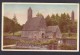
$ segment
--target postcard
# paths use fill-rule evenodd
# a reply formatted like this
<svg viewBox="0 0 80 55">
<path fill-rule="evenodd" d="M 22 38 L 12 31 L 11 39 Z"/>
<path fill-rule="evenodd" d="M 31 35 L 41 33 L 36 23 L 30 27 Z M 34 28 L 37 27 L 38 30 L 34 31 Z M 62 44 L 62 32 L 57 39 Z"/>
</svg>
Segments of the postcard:
<svg viewBox="0 0 80 55">
<path fill-rule="evenodd" d="M 2 42 L 1 46 L 1 50 L 4 51 L 37 51 L 54 52 L 78 52 L 79 50 L 79 4 L 77 3 L 18 3 L 12 2 L 14 3 L 10 2 L 3 2 L 2 5 L 2 29 L 1 44 Z"/>
</svg>

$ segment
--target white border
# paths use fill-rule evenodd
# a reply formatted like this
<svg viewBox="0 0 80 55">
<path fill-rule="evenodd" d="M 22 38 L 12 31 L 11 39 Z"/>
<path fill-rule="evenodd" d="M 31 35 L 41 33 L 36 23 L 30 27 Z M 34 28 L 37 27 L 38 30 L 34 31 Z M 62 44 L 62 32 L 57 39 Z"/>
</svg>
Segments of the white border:
<svg viewBox="0 0 80 55">
<path fill-rule="evenodd" d="M 34 51 L 47 52 L 79 52 L 79 3 L 22 3 L 10 2 L 3 2 L 2 5 L 2 27 L 1 32 L 2 30 L 1 43 L 1 50 L 4 51 Z M 78 20 L 77 29 L 77 50 L 30 50 L 22 49 L 24 50 L 20 49 L 22 50 L 18 49 L 3 49 L 3 21 L 4 9 L 4 4 L 46 4 L 44 5 L 49 4 L 51 4 L 58 5 L 56 4 L 63 5 L 61 4 L 66 5 L 77 5 L 78 6 L 77 10 L 78 9 L 77 11 L 78 15 L 77 22 Z"/>
</svg>

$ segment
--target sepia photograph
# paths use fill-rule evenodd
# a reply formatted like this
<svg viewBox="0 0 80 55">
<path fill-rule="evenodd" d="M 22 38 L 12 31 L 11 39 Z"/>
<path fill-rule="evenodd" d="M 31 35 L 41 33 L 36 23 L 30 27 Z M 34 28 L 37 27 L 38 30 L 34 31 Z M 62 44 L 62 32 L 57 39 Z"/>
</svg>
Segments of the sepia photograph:
<svg viewBox="0 0 80 55">
<path fill-rule="evenodd" d="M 1 45 L 1 50 L 4 51 L 44 51 L 51 52 L 49 51 L 58 52 L 78 52 L 79 50 L 79 3 L 19 3 L 3 2 L 2 5 L 2 28 Z"/>
</svg>

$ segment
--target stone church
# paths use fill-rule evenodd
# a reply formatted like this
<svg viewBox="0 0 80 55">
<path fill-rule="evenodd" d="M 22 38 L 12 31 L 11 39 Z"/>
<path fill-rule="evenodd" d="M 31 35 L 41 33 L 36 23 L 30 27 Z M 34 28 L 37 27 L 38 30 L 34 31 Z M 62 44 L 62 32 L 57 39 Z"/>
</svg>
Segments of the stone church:
<svg viewBox="0 0 80 55">
<path fill-rule="evenodd" d="M 45 37 L 50 38 L 57 37 L 61 38 L 62 36 L 62 35 L 58 26 L 48 26 L 47 27 L 46 22 L 43 16 L 41 15 L 36 16 L 38 17 L 32 17 L 32 9 L 30 7 L 28 10 L 28 20 L 27 21 L 23 26 L 21 37 L 34 38 L 38 39 L 43 38 L 47 38 Z"/>
</svg>

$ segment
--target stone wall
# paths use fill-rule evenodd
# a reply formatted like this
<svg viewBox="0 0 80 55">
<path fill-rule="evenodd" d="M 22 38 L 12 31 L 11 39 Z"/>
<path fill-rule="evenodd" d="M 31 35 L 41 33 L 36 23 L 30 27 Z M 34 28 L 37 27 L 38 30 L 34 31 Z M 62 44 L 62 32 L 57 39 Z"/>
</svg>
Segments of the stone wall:
<svg viewBox="0 0 80 55">
<path fill-rule="evenodd" d="M 22 31 L 21 37 L 33 38 L 37 39 L 42 38 L 42 33 L 43 33 L 45 37 L 45 31 Z"/>
</svg>

